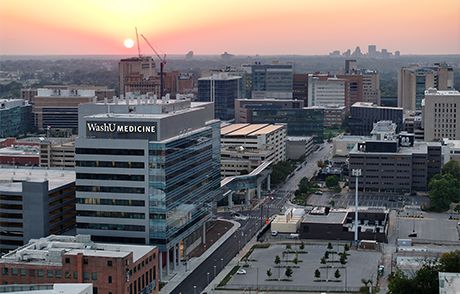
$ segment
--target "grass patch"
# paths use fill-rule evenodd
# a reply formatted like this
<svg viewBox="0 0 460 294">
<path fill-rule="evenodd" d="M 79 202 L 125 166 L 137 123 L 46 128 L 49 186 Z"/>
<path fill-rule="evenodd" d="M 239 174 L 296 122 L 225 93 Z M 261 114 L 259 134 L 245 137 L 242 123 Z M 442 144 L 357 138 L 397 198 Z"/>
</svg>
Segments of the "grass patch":
<svg viewBox="0 0 460 294">
<path fill-rule="evenodd" d="M 239 270 L 240 266 L 238 265 L 232 268 L 232 269 L 218 285 L 217 287 L 221 287 L 225 286 L 234 274 Z"/>
</svg>

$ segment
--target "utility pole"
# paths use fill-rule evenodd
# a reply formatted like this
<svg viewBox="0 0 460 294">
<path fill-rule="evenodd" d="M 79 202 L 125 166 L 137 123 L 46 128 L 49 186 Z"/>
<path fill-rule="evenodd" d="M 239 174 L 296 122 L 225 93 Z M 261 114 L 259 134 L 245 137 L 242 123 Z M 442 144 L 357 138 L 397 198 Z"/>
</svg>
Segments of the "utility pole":
<svg viewBox="0 0 460 294">
<path fill-rule="evenodd" d="M 358 246 L 358 222 L 358 209 L 359 205 L 358 200 L 358 177 L 361 176 L 361 169 L 353 169 L 352 172 L 352 174 L 355 178 L 355 224 L 354 241 L 356 246 Z"/>
</svg>

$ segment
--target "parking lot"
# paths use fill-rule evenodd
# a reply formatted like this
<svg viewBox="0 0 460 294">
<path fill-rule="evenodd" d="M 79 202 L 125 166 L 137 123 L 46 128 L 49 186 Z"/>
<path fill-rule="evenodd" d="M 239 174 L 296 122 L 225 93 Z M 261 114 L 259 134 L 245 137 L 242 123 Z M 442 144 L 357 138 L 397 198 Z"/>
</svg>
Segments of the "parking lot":
<svg viewBox="0 0 460 294">
<path fill-rule="evenodd" d="M 283 258 L 283 253 L 286 249 L 286 245 L 272 244 L 269 248 L 255 249 L 249 258 L 249 267 L 243 267 L 245 274 L 235 274 L 227 284 L 228 287 L 245 289 L 248 288 L 262 287 L 266 289 L 298 289 L 305 287 L 305 289 L 313 289 L 317 288 L 324 289 L 349 289 L 363 287 L 362 279 L 376 281 L 379 262 L 381 258 L 381 253 L 374 251 L 362 251 L 350 250 L 347 263 L 343 265 L 339 262 L 326 263 L 331 267 L 326 269 L 325 264 L 321 264 L 321 259 L 324 255 L 327 248 L 327 242 L 323 245 L 317 244 L 313 245 L 305 244 L 304 250 L 308 253 L 301 253 L 297 255 L 300 260 L 296 266 L 293 262 L 287 262 L 284 260 L 292 260 L 295 256 L 294 252 Z M 288 265 L 292 267 L 293 273 L 290 281 L 286 281 L 285 271 L 286 267 L 276 268 L 274 261 L 276 255 L 280 257 L 282 266 Z M 343 252 L 343 245 L 334 244 L 332 251 Z M 317 268 L 320 272 L 320 278 L 315 277 L 315 271 Z M 335 278 L 335 272 L 338 268 L 341 277 Z M 338 256 L 334 255 L 327 260 L 338 260 Z M 298 245 L 292 245 L 292 249 L 301 250 Z M 270 278 L 266 275 L 269 268 L 272 274 Z M 243 265 L 244 261 L 239 264 Z"/>
<path fill-rule="evenodd" d="M 398 238 L 409 238 L 409 234 L 413 234 L 415 232 L 418 236 L 410 238 L 416 240 L 421 240 L 440 241 L 438 242 L 446 241 L 450 242 L 460 240 L 458 220 L 449 220 L 449 214 L 441 213 L 423 212 L 423 218 L 414 218 L 398 217 L 398 222 L 397 227 Z"/>
</svg>

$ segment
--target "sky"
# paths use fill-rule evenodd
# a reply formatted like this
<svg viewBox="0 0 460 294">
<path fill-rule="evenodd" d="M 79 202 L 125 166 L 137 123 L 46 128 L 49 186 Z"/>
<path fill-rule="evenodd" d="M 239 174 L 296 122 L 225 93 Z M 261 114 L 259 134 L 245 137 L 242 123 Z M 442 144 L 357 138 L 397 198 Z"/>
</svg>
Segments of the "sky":
<svg viewBox="0 0 460 294">
<path fill-rule="evenodd" d="M 251 0 L 0 0 L 0 55 L 49 54 L 133 54 L 137 54 L 137 47 L 125 48 L 122 42 L 127 38 L 136 39 L 134 28 L 147 37 L 151 44 L 160 52 L 170 54 L 184 54 L 191 50 L 196 54 L 219 54 L 225 51 L 234 54 L 248 55 L 295 54 L 303 55 L 326 54 L 334 50 L 345 51 L 360 46 L 362 51 L 367 52 L 367 44 L 376 44 L 378 49 L 385 48 L 391 51 L 400 50 L 402 54 L 460 54 L 460 0 Z M 150 48 L 141 40 L 141 51 L 151 55 Z"/>
</svg>

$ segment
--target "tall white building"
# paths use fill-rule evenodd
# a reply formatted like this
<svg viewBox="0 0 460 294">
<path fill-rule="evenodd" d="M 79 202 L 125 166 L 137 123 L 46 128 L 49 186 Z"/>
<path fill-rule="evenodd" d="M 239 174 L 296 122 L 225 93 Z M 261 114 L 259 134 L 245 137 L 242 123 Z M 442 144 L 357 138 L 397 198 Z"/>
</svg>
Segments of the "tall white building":
<svg viewBox="0 0 460 294">
<path fill-rule="evenodd" d="M 445 138 L 452 140 L 460 140 L 460 92 L 455 90 L 440 91 L 430 87 L 425 93 L 425 97 L 423 105 L 423 115 L 424 135 L 425 141 L 438 141 Z"/>
<path fill-rule="evenodd" d="M 346 84 L 345 80 L 333 77 L 321 76 L 309 76 L 308 81 L 308 106 L 323 106 L 330 105 L 345 106 Z"/>
</svg>

